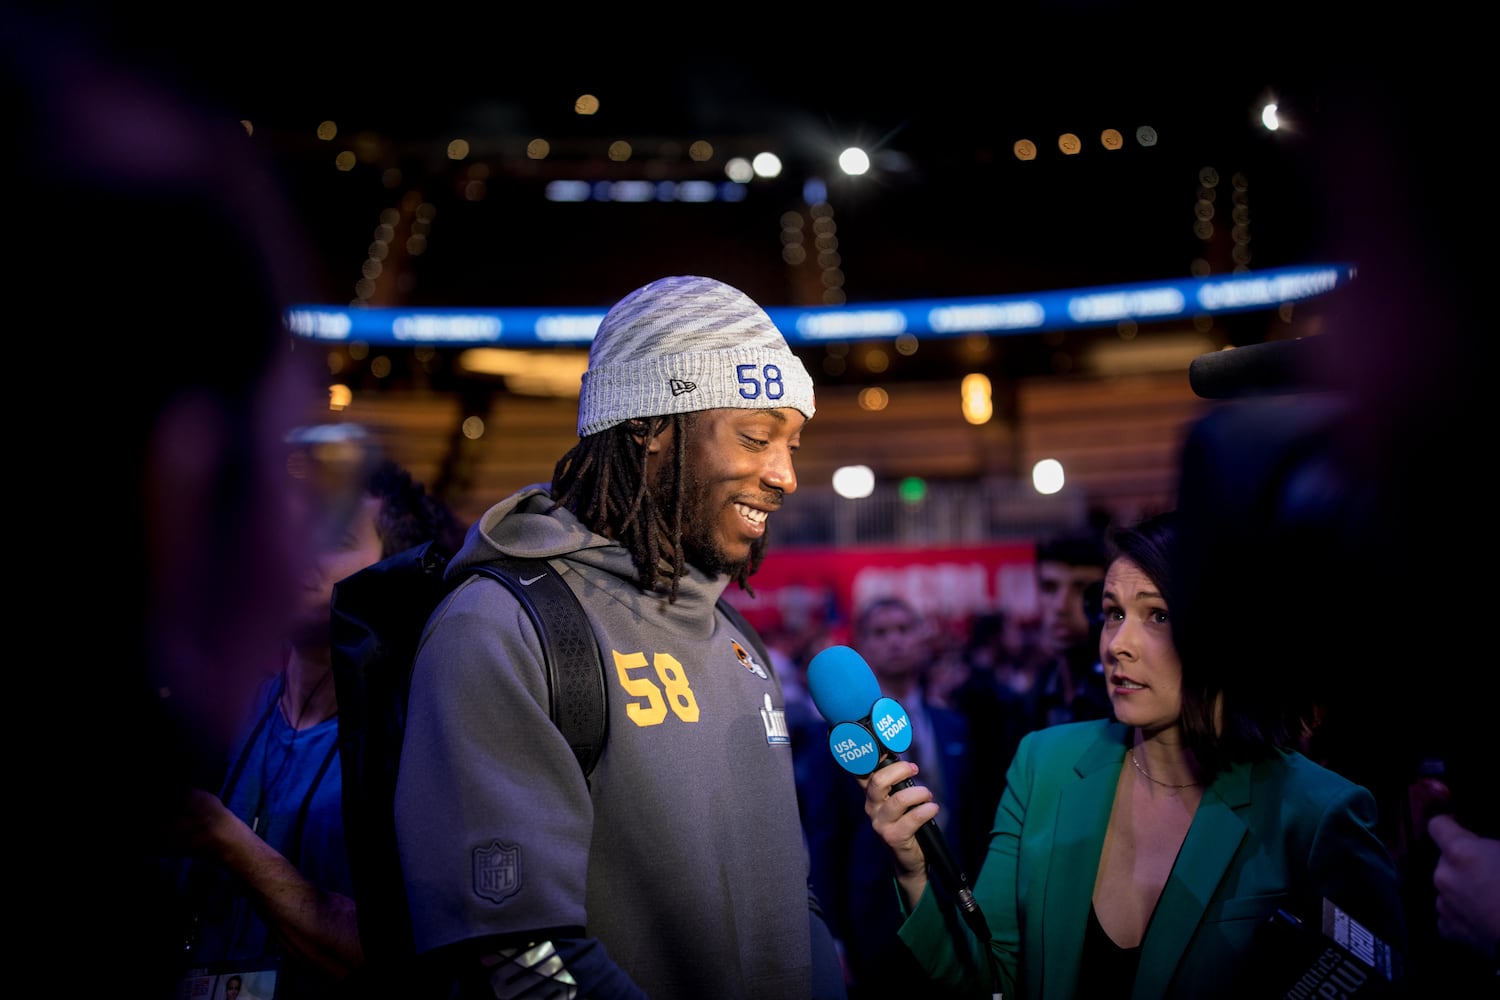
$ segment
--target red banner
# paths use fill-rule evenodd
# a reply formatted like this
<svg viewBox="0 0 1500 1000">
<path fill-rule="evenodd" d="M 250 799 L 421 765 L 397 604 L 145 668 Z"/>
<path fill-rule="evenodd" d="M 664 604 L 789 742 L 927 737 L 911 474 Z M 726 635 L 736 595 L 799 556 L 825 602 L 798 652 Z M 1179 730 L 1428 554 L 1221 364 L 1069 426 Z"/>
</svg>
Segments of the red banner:
<svg viewBox="0 0 1500 1000">
<path fill-rule="evenodd" d="M 1000 610 L 1025 617 L 1035 612 L 1034 543 L 1018 542 L 966 547 L 773 550 L 750 582 L 757 595 L 753 599 L 731 584 L 725 594 L 759 630 L 771 632 L 782 628 L 798 631 L 820 623 L 841 632 L 857 609 L 882 596 L 901 596 L 923 614 L 946 624 L 965 625 L 976 615 Z"/>
</svg>

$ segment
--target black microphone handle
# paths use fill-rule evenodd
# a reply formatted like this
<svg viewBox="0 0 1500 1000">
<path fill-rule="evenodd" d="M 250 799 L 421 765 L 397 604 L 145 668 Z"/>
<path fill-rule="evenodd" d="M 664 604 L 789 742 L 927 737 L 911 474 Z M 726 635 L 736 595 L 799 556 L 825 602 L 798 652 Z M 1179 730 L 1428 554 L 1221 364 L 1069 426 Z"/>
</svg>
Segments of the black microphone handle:
<svg viewBox="0 0 1500 1000">
<path fill-rule="evenodd" d="M 990 941 L 990 930 L 969 886 L 967 878 L 949 850 L 943 834 L 935 819 L 931 819 L 916 830 L 916 837 L 928 865 L 943 885 L 955 895 L 960 909 L 966 920 L 982 942 Z M 916 785 L 914 778 L 908 778 L 892 786 L 891 793 Z"/>
</svg>

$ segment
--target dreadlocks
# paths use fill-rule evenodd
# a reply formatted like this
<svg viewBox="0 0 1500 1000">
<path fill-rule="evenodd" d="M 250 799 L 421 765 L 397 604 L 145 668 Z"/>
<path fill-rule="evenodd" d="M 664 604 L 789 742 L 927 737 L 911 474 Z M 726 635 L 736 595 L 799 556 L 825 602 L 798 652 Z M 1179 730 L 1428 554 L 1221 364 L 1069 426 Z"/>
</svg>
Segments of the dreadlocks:
<svg viewBox="0 0 1500 1000">
<path fill-rule="evenodd" d="M 688 439 L 696 423 L 696 412 L 629 420 L 583 438 L 556 463 L 551 484 L 555 500 L 551 509 L 566 508 L 593 532 L 616 540 L 630 552 L 638 572 L 638 584 L 646 593 L 665 588 L 670 601 L 675 601 L 680 580 L 688 571 L 683 543 L 684 456 Z M 648 442 L 670 429 L 674 447 L 671 464 L 653 481 L 647 470 Z M 764 536 L 753 545 L 749 561 L 734 574 L 733 581 L 753 596 L 747 580 L 760 565 L 767 549 Z"/>
</svg>

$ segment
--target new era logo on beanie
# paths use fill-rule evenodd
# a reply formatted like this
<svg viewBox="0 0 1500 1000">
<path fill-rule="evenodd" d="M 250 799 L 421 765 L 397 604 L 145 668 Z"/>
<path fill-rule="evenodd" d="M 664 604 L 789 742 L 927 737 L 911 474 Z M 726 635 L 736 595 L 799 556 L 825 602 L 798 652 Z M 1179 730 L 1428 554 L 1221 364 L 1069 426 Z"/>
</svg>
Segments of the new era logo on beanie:
<svg viewBox="0 0 1500 1000">
<path fill-rule="evenodd" d="M 815 411 L 812 379 L 764 310 L 743 292 L 723 282 L 700 276 L 671 276 L 654 281 L 624 296 L 604 317 L 591 345 L 588 368 L 582 378 L 577 433 L 582 438 L 633 418 L 723 408 L 795 408 L 811 419 Z"/>
</svg>

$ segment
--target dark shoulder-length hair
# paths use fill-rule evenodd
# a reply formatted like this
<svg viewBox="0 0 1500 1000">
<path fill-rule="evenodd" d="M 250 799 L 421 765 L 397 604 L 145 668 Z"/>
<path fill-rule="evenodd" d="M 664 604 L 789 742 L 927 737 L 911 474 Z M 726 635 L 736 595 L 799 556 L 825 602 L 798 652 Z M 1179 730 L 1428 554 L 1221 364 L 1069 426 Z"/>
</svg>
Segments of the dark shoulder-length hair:
<svg viewBox="0 0 1500 1000">
<path fill-rule="evenodd" d="M 382 545 L 381 557 L 385 558 L 403 550 L 429 540 L 435 541 L 444 553 L 451 555 L 457 551 L 464 538 L 465 527 L 442 499 L 433 493 L 407 469 L 389 458 L 379 461 L 366 480 L 365 493 L 381 501 L 376 518 L 376 529 Z"/>
<path fill-rule="evenodd" d="M 583 438 L 556 463 L 552 479 L 553 509 L 566 508 L 592 531 L 617 541 L 630 552 L 638 573 L 638 584 L 644 592 L 665 592 L 671 602 L 676 599 L 680 579 L 688 572 L 682 539 L 684 454 L 696 424 L 697 412 L 627 420 Z M 648 449 L 645 443 L 670 428 L 673 432 L 673 450 L 664 474 L 654 482 L 647 472 Z M 748 581 L 764 559 L 769 535 L 763 535 L 752 544 L 750 561 L 732 578 L 745 592 L 754 595 Z"/>
<path fill-rule="evenodd" d="M 1171 510 L 1154 514 L 1131 526 L 1116 526 L 1108 535 L 1112 561 L 1126 557 L 1155 583 L 1168 607 L 1174 643 L 1182 665 L 1180 725 L 1185 745 L 1210 775 L 1234 763 L 1264 758 L 1279 748 L 1296 749 L 1306 710 L 1286 688 L 1264 683 L 1267 674 L 1244 670 L 1231 653 L 1237 638 L 1233 635 L 1202 636 L 1176 613 L 1188 603 L 1176 588 L 1180 579 L 1179 516 Z"/>
</svg>

